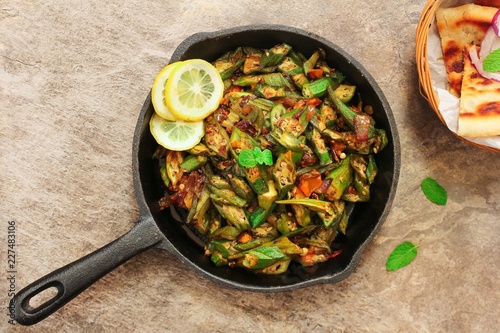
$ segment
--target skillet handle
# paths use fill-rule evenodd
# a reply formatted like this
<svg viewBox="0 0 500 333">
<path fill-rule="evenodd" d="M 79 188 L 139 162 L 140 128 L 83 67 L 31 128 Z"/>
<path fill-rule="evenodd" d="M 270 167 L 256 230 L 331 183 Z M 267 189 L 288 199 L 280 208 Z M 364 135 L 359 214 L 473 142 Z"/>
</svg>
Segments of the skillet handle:
<svg viewBox="0 0 500 333">
<path fill-rule="evenodd" d="M 151 217 L 140 221 L 128 232 L 114 241 L 91 253 L 69 264 L 54 271 L 32 283 L 15 294 L 10 303 L 9 310 L 14 312 L 15 321 L 23 325 L 32 325 L 44 319 L 59 309 L 105 275 L 136 255 L 160 243 L 165 238 Z M 30 299 L 44 292 L 48 293 L 48 288 L 57 293 L 42 304 L 34 307 L 30 306 Z"/>
</svg>

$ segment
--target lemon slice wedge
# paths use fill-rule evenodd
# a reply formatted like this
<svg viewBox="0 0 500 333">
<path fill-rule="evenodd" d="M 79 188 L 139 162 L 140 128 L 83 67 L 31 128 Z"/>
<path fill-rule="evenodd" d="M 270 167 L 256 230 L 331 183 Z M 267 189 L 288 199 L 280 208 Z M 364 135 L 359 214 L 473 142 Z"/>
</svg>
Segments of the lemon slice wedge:
<svg viewBox="0 0 500 333">
<path fill-rule="evenodd" d="M 171 112 L 165 102 L 165 86 L 168 79 L 174 67 L 178 66 L 180 62 L 176 62 L 168 65 L 161 70 L 157 75 L 154 81 L 151 92 L 151 97 L 152 103 L 156 113 L 165 119 L 173 121 L 176 120 L 175 116 Z"/>
<path fill-rule="evenodd" d="M 221 76 L 215 67 L 207 61 L 200 59 L 193 59 L 180 62 L 178 66 L 173 67 L 165 86 L 165 91 L 164 93 L 166 105 L 176 119 L 187 121 L 198 121 L 205 118 L 217 109 L 223 96 L 224 86 Z"/>
<path fill-rule="evenodd" d="M 179 120 L 174 121 L 170 121 L 160 116 L 156 113 L 153 113 L 149 123 L 151 133 L 157 142 L 164 147 L 170 150 L 178 151 L 182 151 L 190 149 L 200 142 L 205 133 L 205 128 L 204 121 L 187 122 Z"/>
</svg>

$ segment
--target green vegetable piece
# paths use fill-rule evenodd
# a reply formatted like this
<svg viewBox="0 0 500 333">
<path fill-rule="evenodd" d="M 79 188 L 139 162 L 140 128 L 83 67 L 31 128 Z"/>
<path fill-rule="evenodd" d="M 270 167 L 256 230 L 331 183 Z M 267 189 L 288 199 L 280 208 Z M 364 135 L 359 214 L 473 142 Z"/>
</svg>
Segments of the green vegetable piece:
<svg viewBox="0 0 500 333">
<path fill-rule="evenodd" d="M 256 96 L 268 99 L 286 97 L 286 93 L 284 88 L 282 87 L 276 87 L 266 84 L 258 84 L 254 87 L 253 91 Z"/>
<path fill-rule="evenodd" d="M 170 184 L 171 183 L 169 178 L 168 177 L 167 173 L 166 166 L 164 163 L 160 168 L 160 175 L 165 186 L 168 187 Z"/>
<path fill-rule="evenodd" d="M 320 133 L 316 128 L 311 128 L 307 133 L 307 137 L 313 147 L 313 149 L 320 161 L 320 165 L 324 165 L 329 164 L 333 162 L 332 158 L 323 138 Z"/>
<path fill-rule="evenodd" d="M 343 103 L 347 103 L 353 98 L 354 94 L 355 94 L 356 86 L 344 84 L 340 84 L 334 91 L 337 96 Z"/>
<path fill-rule="evenodd" d="M 214 263 L 216 267 L 220 267 L 224 266 L 228 264 L 228 260 L 222 256 L 223 255 L 219 252 L 217 251 L 213 253 L 212 254 L 210 260 Z"/>
<path fill-rule="evenodd" d="M 335 208 L 332 202 L 314 199 L 306 198 L 301 199 L 297 199 L 277 200 L 276 203 L 279 204 L 284 204 L 301 205 L 309 208 L 312 210 L 330 215 L 333 215 L 335 212 Z"/>
<path fill-rule="evenodd" d="M 221 240 L 219 239 L 228 240 L 235 240 L 241 232 L 239 229 L 231 225 L 226 225 L 226 226 L 219 228 L 213 232 L 209 235 L 209 238 L 213 240 Z M 230 254 L 228 254 L 224 256 L 226 257 Z"/>
<path fill-rule="evenodd" d="M 392 251 L 387 260 L 386 265 L 386 269 L 389 271 L 394 271 L 406 266 L 412 262 L 415 258 L 417 254 L 417 247 L 412 243 L 407 241 L 400 244 Z"/>
<path fill-rule="evenodd" d="M 434 179 L 430 177 L 426 177 L 421 183 L 421 188 L 425 196 L 432 202 L 439 205 L 446 205 L 447 201 L 447 191 Z"/>
<path fill-rule="evenodd" d="M 342 160 L 338 167 L 334 169 L 328 174 L 326 178 L 333 180 L 330 185 L 324 194 L 326 199 L 332 201 L 339 200 L 344 192 L 350 184 L 352 175 L 352 169 L 350 163 L 350 157 L 349 155 L 344 159 Z"/>
<path fill-rule="evenodd" d="M 246 207 L 249 203 L 244 199 L 238 196 L 235 192 L 230 189 L 220 189 L 213 186 L 209 186 L 210 192 L 212 193 L 210 197 L 214 199 L 218 199 L 219 202 L 221 202 L 233 205 L 239 207 Z"/>
<path fill-rule="evenodd" d="M 275 165 L 273 166 L 273 170 L 272 174 L 278 189 L 279 198 L 283 198 L 290 190 L 295 182 L 296 178 L 296 171 L 295 164 L 292 160 L 288 158 L 286 154 L 280 154 L 277 159 Z"/>
<path fill-rule="evenodd" d="M 233 84 L 239 86 L 244 86 L 242 87 L 258 84 L 262 80 L 264 75 L 244 75 L 246 76 L 242 76 L 233 81 Z"/>
<path fill-rule="evenodd" d="M 269 180 L 267 181 L 268 187 L 268 191 L 264 193 L 258 194 L 258 201 L 259 207 L 260 207 L 264 208 L 268 213 L 273 205 L 273 204 L 278 197 L 278 193 L 276 190 L 276 188 L 273 180 Z"/>
<path fill-rule="evenodd" d="M 262 269 L 272 265 L 278 261 L 286 259 L 286 255 L 276 246 L 270 246 L 268 247 L 259 247 L 251 250 L 246 254 L 244 258 L 241 262 L 242 266 L 248 269 Z"/>
<path fill-rule="evenodd" d="M 281 213 L 276 222 L 277 228 L 279 232 L 283 235 L 287 234 L 293 231 L 297 230 L 298 227 L 297 222 L 293 217 L 286 213 Z"/>
<path fill-rule="evenodd" d="M 320 58 L 324 58 L 326 55 L 325 51 L 322 49 L 320 48 L 314 52 L 311 56 L 303 65 L 304 69 L 304 73 L 307 75 L 309 72 L 309 71 L 313 69 Z"/>
<path fill-rule="evenodd" d="M 236 194 L 242 198 L 243 198 L 248 202 L 252 201 L 254 197 L 254 194 L 251 188 L 246 182 L 244 179 L 239 178 L 239 176 L 232 176 L 228 180 L 233 190 Z M 241 176 L 244 177 L 244 175 Z"/>
<path fill-rule="evenodd" d="M 250 222 L 252 228 L 255 228 L 259 226 L 264 222 L 265 222 L 268 215 L 268 211 L 264 208 L 259 206 L 257 206 L 252 213 L 251 213 L 249 218 Z"/>
<path fill-rule="evenodd" d="M 212 153 L 221 157 L 224 159 L 228 158 L 229 137 L 226 131 L 216 119 L 216 117 L 212 117 L 206 124 L 205 135 L 204 139 L 206 144 L 208 148 Z"/>
<path fill-rule="evenodd" d="M 483 68 L 486 72 L 490 72 L 491 73 L 500 71 L 500 49 L 496 49 L 490 53 L 486 56 L 483 62 Z"/>
<path fill-rule="evenodd" d="M 206 156 L 201 155 L 195 156 L 197 155 L 188 155 L 180 165 L 182 169 L 183 169 L 188 172 L 190 172 L 198 169 L 205 165 L 207 161 L 208 160 Z"/>
<path fill-rule="evenodd" d="M 213 64 L 219 72 L 223 80 L 229 78 L 244 62 L 246 58 L 242 48 L 238 47 L 237 49 L 232 52 L 228 52 L 214 62 Z"/>
<path fill-rule="evenodd" d="M 259 66 L 259 70 L 262 70 L 267 67 L 271 67 L 278 66 L 292 49 L 290 45 L 283 43 L 273 47 L 268 50 L 268 54 L 261 57 Z"/>
<path fill-rule="evenodd" d="M 307 83 L 302 86 L 302 93 L 306 98 L 323 97 L 327 91 L 328 87 L 334 84 L 333 80 L 329 77 L 324 77 L 317 80 Z"/>
<path fill-rule="evenodd" d="M 241 233 L 241 231 L 250 229 L 250 224 L 246 215 L 245 211 L 240 207 L 229 205 L 220 204 L 212 200 L 213 204 L 221 216 L 226 219 L 229 224 L 237 228 Z"/>
</svg>

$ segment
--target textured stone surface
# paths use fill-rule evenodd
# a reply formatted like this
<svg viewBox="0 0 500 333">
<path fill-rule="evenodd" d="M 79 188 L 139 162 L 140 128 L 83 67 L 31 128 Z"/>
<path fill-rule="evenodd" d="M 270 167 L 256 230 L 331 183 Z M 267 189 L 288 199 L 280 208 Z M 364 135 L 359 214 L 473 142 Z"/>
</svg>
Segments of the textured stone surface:
<svg viewBox="0 0 500 333">
<path fill-rule="evenodd" d="M 8 0 L 0 2 L 0 165 L 1 263 L 0 298 L 1 302 L 0 331 L 23 332 L 413 332 L 496 332 L 500 326 L 499 289 L 500 184 L 498 170 L 500 155 L 475 148 L 457 139 L 444 127 L 419 94 L 414 54 L 415 29 L 425 1 L 403 0 L 347 1 L 287 1 L 285 10 L 282 1 L 142 1 Z M 340 283 L 275 294 L 262 294 L 225 289 L 199 277 L 164 251 L 151 250 L 136 257 L 109 274 L 49 318 L 31 328 L 8 325 L 6 267 L 7 221 L 17 222 L 17 262 L 16 285 L 18 289 L 40 277 L 114 240 L 132 227 L 138 217 L 131 175 L 131 144 L 136 119 L 156 73 L 167 63 L 175 47 L 186 37 L 197 32 L 258 23 L 285 24 L 308 30 L 336 43 L 360 61 L 379 83 L 392 107 L 398 125 L 402 147 L 402 169 L 400 183 L 391 214 L 352 275 Z M 385 260 L 393 248 L 405 239 L 420 244 L 418 257 L 412 264 L 397 272 L 385 272 Z M 444 207 L 433 205 L 420 193 L 419 182 L 428 175 L 439 180 L 449 192 L 449 203 Z"/>
</svg>

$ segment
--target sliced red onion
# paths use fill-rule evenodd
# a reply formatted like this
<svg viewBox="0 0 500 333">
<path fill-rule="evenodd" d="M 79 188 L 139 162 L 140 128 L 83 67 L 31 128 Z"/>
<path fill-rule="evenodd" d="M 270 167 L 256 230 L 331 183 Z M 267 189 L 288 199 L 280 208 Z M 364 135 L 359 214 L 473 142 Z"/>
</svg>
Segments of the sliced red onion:
<svg viewBox="0 0 500 333">
<path fill-rule="evenodd" d="M 469 55 L 471 62 L 481 76 L 497 81 L 500 81 L 500 73 L 498 72 L 492 73 L 484 71 L 482 59 L 479 58 L 476 47 L 471 47 L 469 51 Z"/>
<path fill-rule="evenodd" d="M 479 59 L 484 60 L 484 59 L 487 55 L 493 51 L 492 47 L 495 42 L 496 39 L 498 38 L 492 26 L 490 26 L 486 32 L 481 43 L 481 46 L 479 54 Z"/>
<path fill-rule="evenodd" d="M 499 38 L 500 36 L 500 10 L 498 10 L 493 17 L 492 22 L 492 26 L 495 33 Z"/>
</svg>

